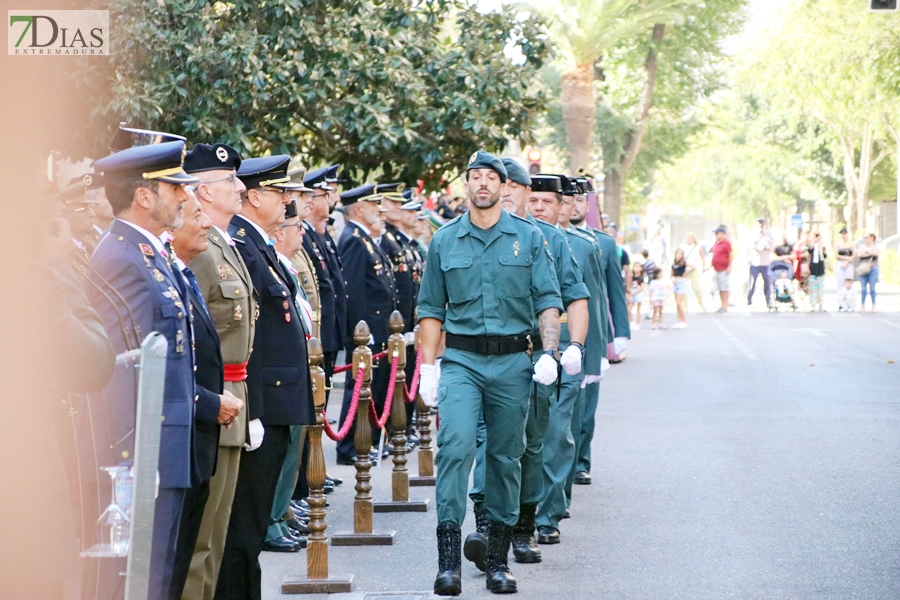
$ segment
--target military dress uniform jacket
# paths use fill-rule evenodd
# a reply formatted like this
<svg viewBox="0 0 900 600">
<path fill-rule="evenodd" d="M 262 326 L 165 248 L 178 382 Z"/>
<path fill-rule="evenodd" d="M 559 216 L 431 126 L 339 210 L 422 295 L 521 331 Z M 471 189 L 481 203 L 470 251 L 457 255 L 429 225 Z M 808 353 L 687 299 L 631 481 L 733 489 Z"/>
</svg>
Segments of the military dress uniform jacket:
<svg viewBox="0 0 900 600">
<path fill-rule="evenodd" d="M 296 271 L 296 283 L 304 290 L 306 299 L 309 304 L 312 311 L 311 336 L 320 339 L 321 327 L 321 301 L 317 276 L 313 262 L 305 250 L 301 247 L 290 260 L 293 267 Z"/>
<path fill-rule="evenodd" d="M 414 317 L 417 300 L 420 274 L 417 270 L 415 258 L 408 245 L 403 242 L 404 235 L 393 225 L 385 223 L 385 232 L 380 239 L 380 247 L 390 262 L 393 275 L 398 303 L 398 310 L 404 320 L 404 332 L 413 331 L 415 324 Z"/>
<path fill-rule="evenodd" d="M 186 290 L 189 298 L 193 327 L 196 368 L 195 374 L 196 390 L 195 396 L 194 455 L 200 480 L 193 483 L 202 483 L 208 481 L 215 472 L 218 451 L 220 428 L 218 417 L 221 406 L 220 396 L 223 391 L 223 375 L 224 369 L 218 336 L 214 325 L 198 296 L 188 285 Z"/>
<path fill-rule="evenodd" d="M 304 221 L 303 248 L 313 263 L 319 287 L 320 308 L 320 338 L 324 352 L 336 352 L 342 349 L 347 338 L 353 334 L 349 331 L 347 313 L 347 293 L 343 278 L 341 261 L 334 243 L 327 231 L 322 235 L 318 234 L 310 224 Z"/>
<path fill-rule="evenodd" d="M 388 325 L 390 315 L 397 307 L 396 289 L 390 263 L 378 246 L 366 232 L 356 223 L 349 222 L 343 231 L 339 243 L 339 252 L 342 262 L 343 276 L 348 298 L 348 319 L 353 328 L 361 320 L 365 320 L 369 326 L 376 348 L 386 343 L 390 333 Z M 353 345 L 351 328 L 344 344 Z"/>
<path fill-rule="evenodd" d="M 285 270 L 278 259 L 275 250 L 246 219 L 236 215 L 232 220 L 229 230 L 246 265 L 258 294 L 260 310 L 255 332 L 253 351 L 249 361 L 247 384 L 251 403 L 249 420 L 260 418 L 264 425 L 286 426 L 316 424 L 305 333 L 294 300 L 297 290 L 290 275 Z"/>
<path fill-rule="evenodd" d="M 195 394 L 190 318 L 184 293 L 185 283 L 144 234 L 118 219 L 94 252 L 91 265 L 95 272 L 113 286 L 124 299 L 140 328 L 141 338 L 156 330 L 164 336 L 168 345 L 166 361 L 158 470 L 161 488 L 185 489 L 191 486 L 193 468 L 191 443 Z M 115 455 L 115 463 L 132 459 L 134 447 L 134 431 L 136 419 L 135 370 L 119 367 L 104 392 L 109 430 L 109 442 Z M 130 319 L 122 306 L 112 304 L 90 284 L 86 289 L 92 304 L 101 317 L 114 348 L 118 354 L 128 349 L 119 320 L 120 315 L 130 329 Z M 89 277 L 100 285 L 95 275 L 91 273 Z"/>
<path fill-rule="evenodd" d="M 207 232 L 208 248 L 192 260 L 189 265 L 195 276 L 219 338 L 220 350 L 224 364 L 242 364 L 248 362 L 253 346 L 256 307 L 255 292 L 249 272 L 236 248 L 231 246 L 217 229 L 212 228 Z M 252 405 L 247 395 L 245 382 L 227 382 L 224 387 L 244 401 L 245 405 L 229 429 L 220 426 L 219 446 L 242 447 L 247 439 L 247 415 Z"/>
<path fill-rule="evenodd" d="M 608 328 L 603 325 L 608 322 L 607 311 L 607 298 L 603 272 L 599 250 L 593 238 L 578 231 L 573 226 L 565 230 L 572 253 L 581 266 L 584 282 L 590 292 L 588 329 L 585 341 L 584 358 L 584 375 L 600 375 L 602 358 L 607 356 Z"/>
</svg>

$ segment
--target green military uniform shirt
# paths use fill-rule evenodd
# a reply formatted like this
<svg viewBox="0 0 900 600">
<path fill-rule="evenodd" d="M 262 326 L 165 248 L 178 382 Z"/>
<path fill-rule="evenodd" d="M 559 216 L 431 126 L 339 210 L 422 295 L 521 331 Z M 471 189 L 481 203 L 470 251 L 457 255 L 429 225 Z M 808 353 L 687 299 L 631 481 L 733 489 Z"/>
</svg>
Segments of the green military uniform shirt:
<svg viewBox="0 0 900 600">
<path fill-rule="evenodd" d="M 444 331 L 458 335 L 481 336 L 505 336 L 530 334 L 534 327 L 534 316 L 550 308 L 562 309 L 559 284 L 548 244 L 538 228 L 527 221 L 503 211 L 498 222 L 486 231 L 472 225 L 469 214 L 465 214 L 451 221 L 436 232 L 430 246 L 418 300 L 418 319 L 433 318 L 442 322 Z"/>
<path fill-rule="evenodd" d="M 616 247 L 615 239 L 606 233 L 587 227 L 578 227 L 578 231 L 591 234 L 596 241 L 599 248 L 601 263 L 604 268 L 604 275 L 603 279 L 606 289 L 606 293 L 609 304 L 609 308 L 616 337 L 630 338 L 630 325 L 624 283 L 621 273 L 621 264 Z M 610 340 L 614 336 L 609 332 Z"/>
<path fill-rule="evenodd" d="M 591 295 L 589 310 L 588 330 L 585 342 L 584 371 L 586 375 L 600 375 L 601 358 L 607 356 L 607 344 L 609 340 L 608 328 L 604 327 L 604 323 L 608 322 L 606 311 L 606 290 L 603 282 L 599 249 L 593 238 L 578 231 L 571 226 L 566 231 L 573 254 L 582 266 L 582 271 L 585 283 Z"/>
</svg>

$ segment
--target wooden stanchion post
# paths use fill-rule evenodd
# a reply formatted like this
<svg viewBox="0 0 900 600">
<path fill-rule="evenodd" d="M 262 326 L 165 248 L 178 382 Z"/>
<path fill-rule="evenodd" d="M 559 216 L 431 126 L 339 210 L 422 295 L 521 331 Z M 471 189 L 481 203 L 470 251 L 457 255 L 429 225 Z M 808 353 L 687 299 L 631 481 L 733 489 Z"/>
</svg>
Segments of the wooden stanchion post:
<svg viewBox="0 0 900 600">
<path fill-rule="evenodd" d="M 308 343 L 308 350 L 313 392 L 317 418 L 317 424 L 308 427 L 309 455 L 307 470 L 307 477 L 309 488 L 309 525 L 310 533 L 307 538 L 307 578 L 288 576 L 283 580 L 282 594 L 291 594 L 345 593 L 352 590 L 352 576 L 329 576 L 328 549 L 325 518 L 326 517 L 324 487 L 326 472 L 322 443 L 325 400 L 325 373 L 322 367 L 324 357 L 321 342 L 316 338 L 311 338 Z"/>
<path fill-rule="evenodd" d="M 431 443 L 432 439 L 430 426 L 431 422 L 430 413 L 430 408 L 426 406 L 417 389 L 416 394 L 416 410 L 418 414 L 417 424 L 420 444 L 417 456 L 418 462 L 418 477 L 409 477 L 409 485 L 414 487 L 435 486 L 436 482 L 434 467 L 434 458 Z M 419 325 L 415 329 L 415 346 L 418 354 L 420 342 Z"/>
<path fill-rule="evenodd" d="M 427 512 L 428 501 L 409 501 L 409 476 L 407 466 L 407 453 L 405 389 L 406 342 L 403 335 L 404 321 L 399 311 L 394 311 L 389 318 L 389 327 L 392 333 L 388 342 L 388 361 L 391 365 L 396 358 L 398 363 L 390 416 L 390 421 L 393 432 L 392 443 L 393 447 L 392 502 L 376 502 L 373 508 L 376 513 L 395 512 Z"/>
<path fill-rule="evenodd" d="M 372 440 L 369 416 L 371 397 L 372 353 L 368 346 L 370 335 L 369 326 L 361 320 L 354 329 L 354 341 L 357 346 L 353 352 L 352 369 L 348 372 L 350 379 L 345 385 L 352 385 L 359 368 L 363 368 L 363 381 L 355 419 L 354 447 L 357 453 L 356 468 L 356 496 L 354 502 L 354 531 L 350 533 L 339 533 L 332 536 L 332 546 L 378 545 L 391 545 L 396 531 L 373 533 L 373 506 L 371 494 L 371 464 L 369 456 Z"/>
</svg>

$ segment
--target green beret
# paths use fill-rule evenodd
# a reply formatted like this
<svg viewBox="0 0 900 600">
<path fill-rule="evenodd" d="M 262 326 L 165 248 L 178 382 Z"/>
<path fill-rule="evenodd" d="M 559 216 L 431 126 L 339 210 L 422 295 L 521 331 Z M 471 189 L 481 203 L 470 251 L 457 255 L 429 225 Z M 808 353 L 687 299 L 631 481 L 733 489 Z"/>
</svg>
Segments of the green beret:
<svg viewBox="0 0 900 600">
<path fill-rule="evenodd" d="M 507 179 L 507 171 L 501 160 L 494 155 L 484 151 L 477 151 L 470 157 L 467 170 L 478 169 L 492 169 L 500 175 L 501 182 L 505 183 Z"/>
<path fill-rule="evenodd" d="M 515 159 L 509 157 L 505 157 L 501 159 L 501 161 L 506 169 L 510 180 L 525 186 L 531 186 L 531 178 L 527 170 Z"/>
</svg>

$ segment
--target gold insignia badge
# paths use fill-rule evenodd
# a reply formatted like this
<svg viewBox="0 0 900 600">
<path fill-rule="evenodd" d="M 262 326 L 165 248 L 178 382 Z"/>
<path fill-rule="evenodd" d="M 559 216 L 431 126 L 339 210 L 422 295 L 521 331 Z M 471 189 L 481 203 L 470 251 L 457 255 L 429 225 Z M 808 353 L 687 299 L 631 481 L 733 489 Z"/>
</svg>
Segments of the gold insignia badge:
<svg viewBox="0 0 900 600">
<path fill-rule="evenodd" d="M 161 272 L 157 269 L 153 269 L 153 273 L 154 277 L 158 282 L 162 282 L 164 281 L 164 277 Z"/>
<path fill-rule="evenodd" d="M 476 160 L 478 155 L 478 152 L 474 152 L 470 157 L 468 163 L 469 165 L 473 164 Z"/>
<path fill-rule="evenodd" d="M 226 265 L 225 268 L 226 275 L 229 276 L 233 275 L 233 272 L 231 268 L 230 267 Z"/>
<path fill-rule="evenodd" d="M 520 246 L 519 241 L 515 241 L 513 245 L 514 255 L 516 257 L 517 257 L 520 249 Z M 546 244 L 546 239 L 545 242 Z"/>
<path fill-rule="evenodd" d="M 83 182 L 85 186 L 89 186 L 92 184 L 93 180 L 91 176 L 92 175 L 87 174 L 85 176 L 84 174 Z"/>
<path fill-rule="evenodd" d="M 144 243 L 138 245 L 143 255 L 148 256 L 154 256 L 153 247 L 149 244 L 142 244 Z"/>
<path fill-rule="evenodd" d="M 238 237 L 245 237 L 246 235 L 246 230 L 243 228 L 241 228 L 237 230 L 235 235 Z"/>
</svg>

